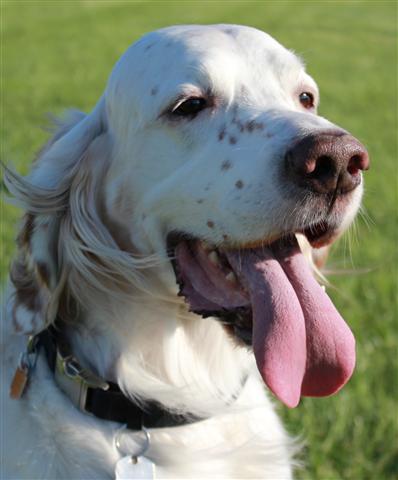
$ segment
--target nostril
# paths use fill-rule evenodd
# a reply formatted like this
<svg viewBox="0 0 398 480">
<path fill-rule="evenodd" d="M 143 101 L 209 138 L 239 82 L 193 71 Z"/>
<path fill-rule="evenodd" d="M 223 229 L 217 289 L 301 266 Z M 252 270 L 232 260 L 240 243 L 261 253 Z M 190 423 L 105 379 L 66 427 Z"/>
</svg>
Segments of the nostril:
<svg viewBox="0 0 398 480">
<path fill-rule="evenodd" d="M 369 168 L 369 158 L 366 152 L 367 151 L 365 151 L 358 154 L 353 155 L 349 160 L 347 167 L 347 171 L 352 175 L 357 175 L 360 169 L 361 170 L 368 170 Z"/>
<path fill-rule="evenodd" d="M 315 162 L 313 162 L 314 166 L 313 170 L 309 174 L 310 177 L 318 179 L 323 179 L 335 176 L 336 172 L 336 162 L 329 156 L 324 155 L 317 158 Z"/>
<path fill-rule="evenodd" d="M 356 155 L 352 157 L 349 162 L 347 168 L 348 173 L 352 175 L 357 175 L 360 169 L 358 165 L 359 165 L 360 160 L 358 155 Z"/>
</svg>

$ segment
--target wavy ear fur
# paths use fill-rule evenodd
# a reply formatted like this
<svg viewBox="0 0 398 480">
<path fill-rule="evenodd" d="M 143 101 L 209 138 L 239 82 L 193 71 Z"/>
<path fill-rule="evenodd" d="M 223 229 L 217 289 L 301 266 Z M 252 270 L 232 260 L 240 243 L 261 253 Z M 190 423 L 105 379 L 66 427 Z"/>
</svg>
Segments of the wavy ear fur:
<svg viewBox="0 0 398 480">
<path fill-rule="evenodd" d="M 104 132 L 105 126 L 102 99 L 92 114 L 87 116 L 80 112 L 71 112 L 64 122 L 58 122 L 58 129 L 38 157 L 29 176 L 24 179 L 7 168 L 5 174 L 5 183 L 18 204 L 26 210 L 17 240 L 17 257 L 11 265 L 10 279 L 14 289 L 7 306 L 10 313 L 15 331 L 24 334 L 36 334 L 54 321 L 58 311 L 61 297 L 65 292 L 66 265 L 64 261 L 64 251 L 61 232 L 65 215 L 68 210 L 71 185 L 94 140 Z"/>
<path fill-rule="evenodd" d="M 85 307 L 91 301 L 107 303 L 109 296 L 131 297 L 133 290 L 153 294 L 154 288 L 149 288 L 143 271 L 167 261 L 155 255 L 141 257 L 133 255 L 133 246 L 116 238 L 122 227 L 113 228 L 104 206 L 104 180 L 112 160 L 112 136 L 108 129 L 103 98 L 92 113 L 86 116 L 80 112 L 73 112 L 67 121 L 60 124 L 58 130 L 39 156 L 29 176 L 25 178 L 6 168 L 5 183 L 18 204 L 27 212 L 18 239 L 18 255 L 11 268 L 11 281 L 15 289 L 8 306 L 16 331 L 27 334 L 39 332 L 52 322 L 57 315 L 70 320 L 79 305 Z"/>
<path fill-rule="evenodd" d="M 28 213 L 24 218 L 21 230 L 17 238 L 18 256 L 11 266 L 10 279 L 15 289 L 14 295 L 10 299 L 11 305 L 11 315 L 15 331 L 19 333 L 32 334 L 39 332 L 53 320 L 57 310 L 60 290 L 59 274 L 57 266 L 57 249 L 58 227 L 57 223 L 48 218 Z"/>
</svg>

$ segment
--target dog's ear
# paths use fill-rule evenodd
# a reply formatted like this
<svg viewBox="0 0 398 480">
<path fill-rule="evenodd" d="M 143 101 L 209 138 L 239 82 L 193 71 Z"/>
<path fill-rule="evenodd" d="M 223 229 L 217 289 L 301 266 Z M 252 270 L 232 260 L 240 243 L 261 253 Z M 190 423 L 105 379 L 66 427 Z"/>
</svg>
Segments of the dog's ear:
<svg viewBox="0 0 398 480">
<path fill-rule="evenodd" d="M 62 226 L 70 210 L 70 190 L 91 145 L 96 138 L 104 132 L 104 115 L 102 99 L 90 115 L 85 115 L 80 112 L 72 112 L 65 121 L 58 125 L 58 129 L 43 150 L 34 164 L 32 171 L 25 179 L 7 168 L 4 177 L 6 185 L 18 204 L 26 211 L 17 240 L 17 256 L 10 269 L 10 278 L 12 285 L 12 290 L 7 307 L 16 332 L 30 335 L 40 332 L 55 320 L 65 283 L 66 269 L 63 256 Z"/>
<path fill-rule="evenodd" d="M 17 240 L 18 254 L 11 267 L 10 274 L 10 279 L 15 290 L 11 296 L 9 307 L 14 328 L 16 332 L 24 334 L 35 334 L 42 330 L 54 320 L 58 307 L 59 296 L 62 289 L 60 274 L 58 270 L 57 246 L 58 242 L 59 222 L 54 218 L 26 213 Z"/>
</svg>

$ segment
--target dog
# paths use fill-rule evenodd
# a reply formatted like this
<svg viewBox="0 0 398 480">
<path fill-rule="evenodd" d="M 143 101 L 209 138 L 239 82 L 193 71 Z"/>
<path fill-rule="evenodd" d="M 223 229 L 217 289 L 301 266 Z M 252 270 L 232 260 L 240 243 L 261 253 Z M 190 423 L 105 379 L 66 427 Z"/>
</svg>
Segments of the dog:
<svg viewBox="0 0 398 480">
<path fill-rule="evenodd" d="M 276 414 L 272 395 L 289 407 L 296 407 L 302 396 L 326 396 L 335 393 L 349 380 L 355 365 L 355 338 L 316 278 L 330 246 L 348 227 L 358 211 L 363 191 L 362 173 L 370 164 L 364 145 L 344 130 L 316 114 L 320 96 L 315 82 L 305 71 L 302 60 L 265 33 L 250 27 L 233 25 L 171 26 L 144 36 L 127 50 L 111 73 L 106 89 L 91 114 L 71 111 L 57 125 L 54 135 L 38 156 L 27 178 L 7 169 L 5 179 L 9 191 L 25 211 L 17 241 L 18 253 L 11 267 L 2 327 L 3 403 L 3 477 L 7 479 L 191 478 L 290 479 L 293 475 L 297 445 L 284 430 Z"/>
</svg>

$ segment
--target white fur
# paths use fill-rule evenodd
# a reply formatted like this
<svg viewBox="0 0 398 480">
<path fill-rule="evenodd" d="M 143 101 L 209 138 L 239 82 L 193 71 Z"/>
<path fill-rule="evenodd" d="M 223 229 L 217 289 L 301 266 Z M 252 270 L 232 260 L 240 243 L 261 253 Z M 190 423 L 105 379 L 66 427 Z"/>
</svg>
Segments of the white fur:
<svg viewBox="0 0 398 480">
<path fill-rule="evenodd" d="M 292 475 L 294 445 L 284 431 L 265 392 L 250 351 L 235 345 L 218 322 L 191 314 L 177 293 L 174 275 L 164 247 L 167 234 L 177 229 L 219 245 L 227 235 L 232 244 L 241 244 L 268 238 L 317 218 L 317 213 L 294 204 L 276 174 L 287 145 L 309 132 L 334 127 L 328 121 L 301 108 L 296 94 L 309 89 L 318 97 L 315 83 L 305 72 L 300 60 L 265 34 L 249 27 L 223 26 L 178 26 L 151 33 L 129 48 L 116 65 L 103 96 L 91 114 L 72 113 L 44 150 L 26 180 L 9 171 L 7 185 L 22 206 L 36 216 L 31 242 L 33 252 L 26 252 L 32 273 L 38 260 L 49 266 L 51 298 L 42 307 L 40 329 L 54 320 L 59 296 L 65 287 L 78 306 L 77 314 L 69 320 L 68 334 L 78 360 L 105 378 L 118 383 L 125 393 L 138 400 L 155 399 L 171 410 L 202 415 L 208 419 L 186 426 L 152 430 L 150 447 L 146 456 L 156 463 L 158 478 L 240 478 L 289 479 Z M 2 323 L 4 455 L 2 459 L 3 479 L 61 478 L 66 479 L 113 478 L 116 461 L 123 455 L 114 446 L 122 426 L 91 417 L 76 410 L 56 386 L 41 354 L 28 389 L 21 401 L 8 399 L 8 386 L 27 339 L 14 333 L 11 318 L 15 293 L 10 286 L 7 303 L 8 313 Z M 172 120 L 163 113 L 182 95 L 200 95 L 210 90 L 216 99 L 214 108 L 203 111 L 193 120 Z M 358 187 L 348 208 L 334 214 L 339 225 L 349 223 L 358 208 L 362 190 Z M 257 122 L 257 128 L 240 130 L 237 122 Z M 140 442 L 141 433 L 122 431 L 124 436 Z M 23 311 L 23 331 L 28 331 L 26 316 L 30 313 Z M 222 173 L 221 166 L 227 160 L 232 168 Z M 240 179 L 244 186 L 239 192 L 235 185 Z M 249 376 L 241 393 L 241 381 Z M 225 128 L 225 138 L 218 138 Z"/>
</svg>

